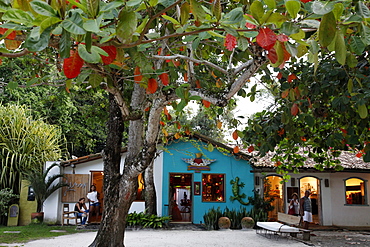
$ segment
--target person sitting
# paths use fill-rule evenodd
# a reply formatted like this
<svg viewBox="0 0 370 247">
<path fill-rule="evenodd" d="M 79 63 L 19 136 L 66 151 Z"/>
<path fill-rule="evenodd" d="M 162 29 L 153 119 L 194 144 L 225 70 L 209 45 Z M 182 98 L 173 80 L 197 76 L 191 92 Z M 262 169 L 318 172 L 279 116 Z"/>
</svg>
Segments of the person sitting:
<svg viewBox="0 0 370 247">
<path fill-rule="evenodd" d="M 86 224 L 87 216 L 89 211 L 86 206 L 85 203 L 85 198 L 83 197 L 79 199 L 79 200 L 75 205 L 74 211 L 78 212 L 77 213 L 77 217 L 81 217 L 81 225 L 85 225 Z"/>
<path fill-rule="evenodd" d="M 95 215 L 95 219 L 97 222 L 97 218 L 99 215 L 100 209 L 99 194 L 96 190 L 96 186 L 95 185 L 91 185 L 90 187 L 90 191 L 87 195 L 87 197 L 89 201 L 89 222 L 93 222 L 92 221 L 91 219 L 93 215 Z"/>
</svg>

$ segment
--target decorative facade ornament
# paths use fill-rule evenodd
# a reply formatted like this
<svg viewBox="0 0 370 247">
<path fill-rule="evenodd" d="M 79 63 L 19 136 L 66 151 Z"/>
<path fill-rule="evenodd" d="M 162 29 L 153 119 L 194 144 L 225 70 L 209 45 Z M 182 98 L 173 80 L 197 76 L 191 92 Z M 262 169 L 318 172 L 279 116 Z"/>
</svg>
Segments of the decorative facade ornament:
<svg viewBox="0 0 370 247">
<path fill-rule="evenodd" d="M 188 170 L 195 170 L 195 172 L 205 171 L 209 171 L 210 169 L 209 165 L 213 162 L 217 161 L 215 160 L 217 159 L 203 159 L 202 157 L 202 153 L 196 153 L 196 158 L 192 158 L 188 159 L 186 158 L 182 158 L 183 161 L 191 165 L 188 166 Z"/>
</svg>

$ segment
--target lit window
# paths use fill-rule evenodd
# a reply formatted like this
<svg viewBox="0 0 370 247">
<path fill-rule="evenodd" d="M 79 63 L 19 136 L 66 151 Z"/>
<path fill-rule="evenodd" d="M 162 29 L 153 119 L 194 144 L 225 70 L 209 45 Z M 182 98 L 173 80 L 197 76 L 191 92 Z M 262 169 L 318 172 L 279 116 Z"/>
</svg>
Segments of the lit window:
<svg viewBox="0 0 370 247">
<path fill-rule="evenodd" d="M 224 188 L 224 179 L 225 175 L 223 174 L 203 174 L 202 181 L 202 201 L 209 202 L 223 202 L 225 201 Z"/>
<path fill-rule="evenodd" d="M 345 179 L 346 197 L 346 204 L 357 204 L 362 205 L 366 204 L 365 185 L 365 181 L 361 179 L 357 178 L 351 178 L 346 180 Z"/>
</svg>

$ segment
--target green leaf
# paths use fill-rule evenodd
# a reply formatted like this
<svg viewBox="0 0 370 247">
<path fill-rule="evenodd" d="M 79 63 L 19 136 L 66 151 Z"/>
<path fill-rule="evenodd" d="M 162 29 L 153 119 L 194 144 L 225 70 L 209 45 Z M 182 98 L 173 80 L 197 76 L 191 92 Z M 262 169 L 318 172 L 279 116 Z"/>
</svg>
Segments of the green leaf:
<svg viewBox="0 0 370 247">
<path fill-rule="evenodd" d="M 32 0 L 34 1 L 30 2 L 30 5 L 35 12 L 41 15 L 51 17 L 58 17 L 57 11 L 55 10 L 48 4 L 44 1 L 38 0 Z"/>
<path fill-rule="evenodd" d="M 370 162 L 370 152 L 366 152 L 364 156 L 363 154 L 363 161 L 366 162 Z"/>
<path fill-rule="evenodd" d="M 347 85 L 348 93 L 350 93 L 351 94 L 353 90 L 353 80 L 350 78 L 348 81 Z"/>
<path fill-rule="evenodd" d="M 109 3 L 105 5 L 101 8 L 100 12 L 106 12 L 110 11 L 114 9 L 118 9 L 120 7 L 126 3 L 124 2 L 126 1 L 121 0 L 117 0 L 115 1 L 109 2 Z M 128 4 L 133 1 L 128 1 L 126 4 L 127 6 L 131 6 Z M 141 0 L 137 0 L 139 3 L 140 5 Z"/>
<path fill-rule="evenodd" d="M 207 33 L 208 33 L 212 36 L 223 38 L 225 38 L 225 36 L 220 34 L 221 33 L 218 33 L 214 31 L 207 31 Z"/>
<path fill-rule="evenodd" d="M 357 58 L 356 57 L 356 56 L 351 53 L 347 52 L 346 60 L 346 64 L 351 68 L 355 68 L 357 66 L 358 62 Z"/>
<path fill-rule="evenodd" d="M 63 30 L 61 36 L 61 38 L 59 42 L 59 54 L 61 58 L 66 58 L 70 57 L 70 52 L 71 42 L 70 33 L 68 32 L 64 29 L 61 30 Z"/>
<path fill-rule="evenodd" d="M 77 34 L 82 35 L 86 33 L 82 26 L 83 26 L 83 21 L 81 16 L 79 12 L 73 11 L 70 16 L 70 17 L 64 20 L 63 21 L 61 24 L 62 27 L 69 32 L 73 34 Z"/>
<path fill-rule="evenodd" d="M 370 45 L 370 28 L 366 25 L 363 23 L 361 23 L 361 36 L 362 40 L 366 45 Z"/>
<path fill-rule="evenodd" d="M 87 9 L 90 17 L 95 18 L 97 15 L 99 11 L 99 2 L 101 1 L 97 0 L 85 0 L 86 2 Z"/>
<path fill-rule="evenodd" d="M 78 7 L 80 9 L 85 13 L 88 14 L 88 11 L 86 7 L 86 1 L 84 1 L 84 4 L 82 4 L 78 1 L 80 0 L 69 0 L 69 1 L 72 6 L 74 5 Z"/>
<path fill-rule="evenodd" d="M 272 13 L 266 21 L 267 24 L 274 24 L 278 27 L 280 27 L 287 19 L 287 17 L 279 13 L 275 13 L 277 12 L 273 13 Z"/>
<path fill-rule="evenodd" d="M 2 19 L 2 20 L 6 20 L 11 21 L 18 24 L 22 24 L 28 27 L 34 26 L 33 25 L 33 20 L 34 18 L 28 13 L 18 9 L 10 9 L 3 14 Z"/>
<path fill-rule="evenodd" d="M 297 16 L 297 15 L 301 8 L 301 6 L 300 2 L 299 2 L 295 0 L 289 0 L 285 2 L 286 8 L 291 17 L 295 19 Z"/>
<path fill-rule="evenodd" d="M 62 21 L 61 19 L 54 17 L 50 17 L 45 19 L 41 22 L 40 27 L 41 27 L 40 32 L 42 32 L 47 28 L 56 24 Z"/>
<path fill-rule="evenodd" d="M 351 36 L 349 40 L 349 43 L 351 51 L 357 54 L 357 55 L 361 55 L 365 49 L 365 44 L 363 43 L 361 38 L 356 36 Z"/>
<path fill-rule="evenodd" d="M 299 25 L 298 27 L 295 23 L 289 22 L 285 22 L 282 24 L 281 31 L 281 32 L 289 36 L 295 33 L 298 33 L 300 30 Z"/>
<path fill-rule="evenodd" d="M 273 10 L 274 9 L 276 8 L 276 0 L 264 0 L 264 1 L 268 8 Z"/>
<path fill-rule="evenodd" d="M 181 99 L 184 99 L 185 97 L 185 91 L 183 87 L 178 87 L 177 89 L 176 87 L 175 93 L 176 91 L 176 95 Z"/>
<path fill-rule="evenodd" d="M 89 84 L 94 88 L 100 87 L 99 86 L 103 79 L 101 75 L 97 73 L 91 73 L 89 77 Z"/>
<path fill-rule="evenodd" d="M 25 42 L 24 46 L 30 50 L 30 51 L 35 52 L 44 50 L 48 45 L 49 43 L 50 35 L 52 28 L 48 28 L 40 34 L 39 33 L 40 27 L 35 27 L 37 28 L 34 28 L 27 38 Z"/>
<path fill-rule="evenodd" d="M 207 149 L 209 152 L 213 152 L 214 150 L 214 145 L 213 147 L 212 143 L 209 143 L 207 147 Z"/>
<path fill-rule="evenodd" d="M 180 23 L 175 19 L 167 15 L 162 15 L 162 19 L 163 18 L 171 22 L 176 25 L 180 25 Z"/>
<path fill-rule="evenodd" d="M 326 47 L 331 44 L 335 36 L 336 32 L 336 20 L 334 15 L 333 12 L 329 12 L 329 13 L 324 15 L 322 18 L 319 30 L 319 38 L 320 44 L 324 47 Z"/>
<path fill-rule="evenodd" d="M 181 25 L 185 25 L 187 22 L 190 16 L 190 4 L 187 2 L 186 2 L 182 4 L 180 10 L 180 19 Z"/>
<path fill-rule="evenodd" d="M 137 20 L 136 13 L 132 11 L 128 11 L 124 9 L 122 9 L 120 13 L 119 12 L 117 27 L 116 26 L 117 37 L 122 43 L 126 44 L 131 42 L 132 38 L 133 35 L 136 29 L 137 24 Z"/>
<path fill-rule="evenodd" d="M 336 20 L 339 20 L 343 13 L 344 7 L 342 3 L 336 3 L 334 6 L 334 7 L 332 11 L 334 15 Z"/>
<path fill-rule="evenodd" d="M 366 105 L 364 104 L 360 104 L 362 105 L 358 105 L 358 112 L 361 118 L 364 119 L 368 116 L 368 110 Z"/>
<path fill-rule="evenodd" d="M 128 1 L 127 1 L 126 5 L 131 7 L 140 5 L 142 2 L 142 0 L 130 0 Z"/>
<path fill-rule="evenodd" d="M 223 17 L 221 23 L 224 25 L 230 25 L 234 24 L 239 23 L 244 19 L 243 9 L 239 7 L 232 10 Z"/>
<path fill-rule="evenodd" d="M 187 104 L 186 100 L 183 100 L 183 98 L 177 106 L 176 111 L 180 112 L 185 108 Z"/>
<path fill-rule="evenodd" d="M 196 20 L 200 21 L 204 21 L 206 18 L 206 13 L 202 7 L 201 2 L 200 2 L 197 0 L 190 0 L 190 9 Z"/>
<path fill-rule="evenodd" d="M 91 49 L 91 53 L 88 52 L 85 45 L 81 44 L 79 44 L 78 47 L 78 53 L 83 60 L 89 63 L 98 63 L 101 61 L 101 57 L 100 55 L 108 56 L 108 55 L 105 51 L 100 48 L 96 46 L 92 46 Z"/>
<path fill-rule="evenodd" d="M 334 7 L 335 3 L 336 2 L 326 2 L 314 1 L 311 8 L 314 13 L 320 15 L 324 15 L 332 11 Z"/>
<path fill-rule="evenodd" d="M 254 18 L 259 22 L 257 23 L 260 23 L 260 19 L 263 17 L 264 11 L 262 3 L 259 1 L 255 1 L 251 4 L 250 9 L 251 13 Z"/>
<path fill-rule="evenodd" d="M 94 19 L 91 19 L 87 20 L 87 21 L 83 23 L 83 27 L 86 31 L 94 33 L 96 33 L 100 32 L 100 27 L 99 29 L 100 23 L 97 22 L 100 20 Z"/>
<path fill-rule="evenodd" d="M 346 54 L 347 52 L 343 33 L 339 30 L 337 30 L 336 38 L 335 43 L 335 57 L 338 62 L 342 65 L 344 65 L 346 61 Z"/>
<path fill-rule="evenodd" d="M 361 1 L 358 1 L 357 5 L 356 6 L 356 13 L 363 17 L 364 18 L 370 18 L 370 11 L 368 7 Z"/>
</svg>

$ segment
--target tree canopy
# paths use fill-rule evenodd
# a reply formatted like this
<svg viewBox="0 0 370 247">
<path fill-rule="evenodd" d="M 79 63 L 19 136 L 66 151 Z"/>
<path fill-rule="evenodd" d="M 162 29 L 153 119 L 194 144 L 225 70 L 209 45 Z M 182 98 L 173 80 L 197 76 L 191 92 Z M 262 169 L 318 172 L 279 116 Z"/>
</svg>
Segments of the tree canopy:
<svg viewBox="0 0 370 247">
<path fill-rule="evenodd" d="M 110 95 L 110 115 L 108 126 L 107 146 L 104 150 L 105 211 L 98 235 L 91 246 L 123 246 L 124 219 L 135 196 L 138 174 L 149 168 L 155 154 L 163 115 L 170 121 L 171 117 L 165 108 L 169 105 L 181 112 L 190 100 L 196 100 L 206 107 L 213 105 L 223 109 L 236 93 L 245 96 L 253 91 L 247 92 L 243 88 L 256 73 L 265 72 L 268 65 L 281 69 L 300 58 L 308 58 L 314 65 L 314 73 L 318 70 L 320 55 L 329 54 L 342 66 L 355 67 L 357 51 L 370 44 L 369 9 L 366 2 L 358 1 L 263 0 L 208 1 L 186 0 L 116 0 L 110 1 L 88 0 L 52 0 L 46 1 L 0 0 L 1 24 L 0 29 L 4 43 L 0 56 L 7 57 L 21 56 L 31 53 L 36 57 L 41 56 L 57 66 L 49 83 L 65 82 L 66 90 L 70 92 L 73 85 L 87 85 L 104 88 Z M 121 136 L 124 129 L 121 121 L 129 121 L 128 134 L 128 149 L 123 174 L 119 170 Z M 29 85 L 42 82 L 37 78 L 28 81 Z M 241 135 L 241 131 L 234 131 L 233 136 L 237 140 Z M 179 135 L 186 130 L 179 128 Z"/>
</svg>

